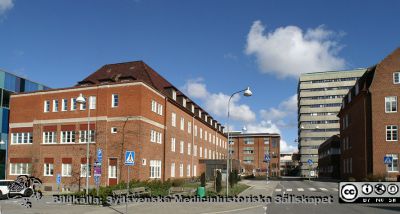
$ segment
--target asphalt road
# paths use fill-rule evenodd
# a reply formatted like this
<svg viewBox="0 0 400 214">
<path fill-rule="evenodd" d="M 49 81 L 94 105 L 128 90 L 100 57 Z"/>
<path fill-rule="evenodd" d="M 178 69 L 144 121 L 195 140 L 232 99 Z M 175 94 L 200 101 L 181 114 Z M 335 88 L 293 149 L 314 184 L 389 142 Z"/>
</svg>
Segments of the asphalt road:
<svg viewBox="0 0 400 214">
<path fill-rule="evenodd" d="M 271 181 L 268 183 L 265 181 L 242 181 L 252 186 L 241 194 L 241 196 L 259 195 L 270 196 L 272 200 L 270 203 L 266 202 L 241 203 L 237 202 L 225 203 L 204 203 L 200 202 L 192 203 L 128 203 L 128 213 L 174 213 L 178 214 L 191 213 L 213 214 L 232 213 L 279 213 L 286 214 L 290 213 L 303 214 L 324 213 L 322 214 L 339 213 L 347 214 L 360 213 L 399 213 L 400 206 L 388 206 L 375 206 L 340 204 L 338 202 L 338 184 L 334 182 L 308 181 L 304 181 L 297 179 L 286 179 L 279 181 Z M 59 214 L 70 213 L 85 213 L 102 214 L 125 213 L 126 205 L 122 204 L 108 207 L 81 205 L 75 205 L 60 203 L 55 203 L 50 195 L 39 200 L 31 199 L 32 204 L 32 208 L 27 208 L 21 204 L 24 203 L 23 199 L 18 199 L 0 200 L 1 214 L 38 213 L 55 213 Z M 332 198 L 332 203 L 321 204 L 283 203 L 278 203 L 274 200 L 285 194 L 296 196 L 323 196 L 327 198 Z"/>
</svg>

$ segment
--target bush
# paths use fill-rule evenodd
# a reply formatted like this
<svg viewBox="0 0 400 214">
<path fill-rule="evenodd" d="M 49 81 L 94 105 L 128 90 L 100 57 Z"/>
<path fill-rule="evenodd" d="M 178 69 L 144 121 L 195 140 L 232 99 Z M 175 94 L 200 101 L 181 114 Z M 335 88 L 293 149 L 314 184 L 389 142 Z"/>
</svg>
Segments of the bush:
<svg viewBox="0 0 400 214">
<path fill-rule="evenodd" d="M 205 187 L 206 185 L 206 176 L 204 172 L 201 174 L 200 180 L 201 184 L 201 187 Z"/>
<path fill-rule="evenodd" d="M 220 171 L 217 171 L 216 180 L 216 191 L 219 192 L 222 190 L 222 176 Z"/>
<path fill-rule="evenodd" d="M 179 187 L 183 186 L 186 182 L 185 179 L 174 179 L 171 181 L 171 185 L 174 187 Z"/>
</svg>

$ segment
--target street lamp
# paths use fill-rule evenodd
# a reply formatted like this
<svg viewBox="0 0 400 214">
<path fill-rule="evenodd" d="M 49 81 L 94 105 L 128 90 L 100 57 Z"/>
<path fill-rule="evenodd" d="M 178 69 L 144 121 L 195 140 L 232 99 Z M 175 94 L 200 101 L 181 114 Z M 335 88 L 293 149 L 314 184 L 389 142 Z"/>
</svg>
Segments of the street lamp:
<svg viewBox="0 0 400 214">
<path fill-rule="evenodd" d="M 87 130 L 87 138 L 86 159 L 86 195 L 90 194 L 89 193 L 89 157 L 89 153 L 90 137 L 90 110 L 89 101 L 83 97 L 82 93 L 76 98 L 76 102 L 83 105 L 84 104 L 86 104 L 86 108 L 88 109 L 88 113 Z"/>
<path fill-rule="evenodd" d="M 252 92 L 250 89 L 250 87 L 247 87 L 246 89 L 238 91 L 232 94 L 229 99 L 228 102 L 227 126 L 228 138 L 228 154 L 227 159 L 226 178 L 226 194 L 228 197 L 229 191 L 229 173 L 228 173 L 230 158 L 231 160 L 230 147 L 230 131 L 229 127 L 230 111 L 230 102 L 234 95 L 235 95 L 242 92 L 244 96 L 248 97 L 252 96 Z M 232 171 L 232 166 L 229 168 L 231 169 L 230 172 Z M 232 162 L 231 165 L 233 165 Z"/>
</svg>

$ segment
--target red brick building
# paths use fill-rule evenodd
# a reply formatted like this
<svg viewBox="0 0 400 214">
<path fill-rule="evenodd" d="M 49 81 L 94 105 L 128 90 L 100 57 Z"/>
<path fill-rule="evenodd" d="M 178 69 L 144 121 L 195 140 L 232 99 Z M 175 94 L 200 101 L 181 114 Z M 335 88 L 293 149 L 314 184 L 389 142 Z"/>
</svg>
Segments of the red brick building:
<svg viewBox="0 0 400 214">
<path fill-rule="evenodd" d="M 270 162 L 268 163 L 269 171 L 269 176 L 277 177 L 280 176 L 280 134 L 260 133 L 249 133 L 231 132 L 231 148 L 232 158 L 240 161 L 242 170 L 245 173 L 252 173 L 253 171 L 260 172 L 266 174 L 267 164 L 264 160 L 265 155 L 269 154 L 270 158 Z"/>
<path fill-rule="evenodd" d="M 62 177 L 62 187 L 73 189 L 85 186 L 87 124 L 90 120 L 90 185 L 94 186 L 93 169 L 97 149 L 101 149 L 103 154 L 102 166 L 101 185 L 112 185 L 127 179 L 127 169 L 124 165 L 125 150 L 135 151 L 135 166 L 130 168 L 130 178 L 143 179 L 154 179 L 185 178 L 199 176 L 204 169 L 199 164 L 199 159 L 222 159 L 226 157 L 227 149 L 227 139 L 219 123 L 165 79 L 143 62 L 142 61 L 105 65 L 73 87 L 12 95 L 10 106 L 10 132 L 7 179 L 12 179 L 21 174 L 29 174 L 39 177 L 47 188 L 56 188 L 56 178 L 59 173 Z M 88 101 L 87 105 L 77 103 L 76 99 L 81 93 Z"/>
<path fill-rule="evenodd" d="M 368 69 L 364 75 L 357 81 L 355 85 L 344 98 L 341 111 L 339 113 L 341 128 L 340 134 L 341 138 L 341 178 L 346 179 L 351 177 L 360 180 L 372 175 L 385 177 L 393 179 L 399 175 L 399 161 L 400 147 L 398 134 L 400 123 L 400 114 L 398 110 L 398 98 L 400 95 L 400 48 L 398 48 L 384 59 L 376 65 Z M 393 163 L 385 165 L 383 159 L 387 156 L 393 157 Z"/>
</svg>

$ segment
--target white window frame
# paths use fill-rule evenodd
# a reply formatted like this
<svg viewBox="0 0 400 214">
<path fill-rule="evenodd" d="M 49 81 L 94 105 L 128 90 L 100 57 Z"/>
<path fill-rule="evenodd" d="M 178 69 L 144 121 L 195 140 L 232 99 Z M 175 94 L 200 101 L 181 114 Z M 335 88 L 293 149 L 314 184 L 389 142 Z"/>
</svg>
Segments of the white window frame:
<svg viewBox="0 0 400 214">
<path fill-rule="evenodd" d="M 183 177 L 183 166 L 184 168 L 183 163 L 180 163 L 179 170 L 180 174 L 179 172 L 180 177 Z"/>
<path fill-rule="evenodd" d="M 200 145 L 199 150 L 199 156 L 201 159 L 203 155 L 202 154 L 202 147 Z"/>
<path fill-rule="evenodd" d="M 97 97 L 95 96 L 90 96 L 89 99 L 89 109 L 92 110 L 96 109 L 97 105 Z"/>
<path fill-rule="evenodd" d="M 189 120 L 188 125 L 188 133 L 191 134 L 192 124 Z"/>
<path fill-rule="evenodd" d="M 387 154 L 384 156 L 388 157 L 392 157 L 392 164 L 390 164 L 386 165 L 386 171 L 389 172 L 399 172 L 399 163 L 398 154 Z M 397 164 L 397 170 L 394 170 L 393 164 L 396 160 Z M 392 166 L 389 166 L 390 165 Z"/>
<path fill-rule="evenodd" d="M 45 144 L 53 144 L 57 143 L 57 132 L 53 131 L 48 131 L 50 132 L 43 132 L 43 139 L 42 143 Z"/>
<path fill-rule="evenodd" d="M 196 177 L 197 175 L 197 165 L 195 165 L 197 164 L 193 165 L 193 176 Z"/>
<path fill-rule="evenodd" d="M 185 121 L 183 117 L 181 117 L 180 124 L 180 129 L 183 130 L 185 129 Z"/>
<path fill-rule="evenodd" d="M 111 132 L 112 134 L 116 134 L 118 131 L 117 132 L 117 127 L 111 127 Z"/>
<path fill-rule="evenodd" d="M 174 178 L 175 176 L 175 164 L 173 161 L 171 164 L 171 177 Z"/>
<path fill-rule="evenodd" d="M 32 133 L 28 132 L 18 132 L 14 133 L 11 133 L 11 144 L 32 144 L 33 142 L 33 137 Z"/>
<path fill-rule="evenodd" d="M 400 72 L 394 72 L 393 75 L 393 83 L 396 84 L 400 84 Z M 396 80 L 396 74 L 398 77 L 398 82 L 394 81 Z"/>
<path fill-rule="evenodd" d="M 184 141 L 180 141 L 180 153 L 183 154 L 184 154 Z"/>
<path fill-rule="evenodd" d="M 71 177 L 72 175 L 72 164 L 68 163 L 62 163 L 62 177 Z"/>
<path fill-rule="evenodd" d="M 61 111 L 67 111 L 68 109 L 68 100 L 66 99 L 62 99 L 62 104 Z"/>
<path fill-rule="evenodd" d="M 58 100 L 53 100 L 53 107 L 52 111 L 54 112 L 58 112 L 58 108 L 59 106 Z"/>
<path fill-rule="evenodd" d="M 191 156 L 191 144 L 189 142 L 187 148 L 189 149 L 187 151 L 189 156 L 190 154 Z"/>
<path fill-rule="evenodd" d="M 108 168 L 108 178 L 117 178 L 117 166 L 115 165 L 109 165 Z"/>
<path fill-rule="evenodd" d="M 76 98 L 71 98 L 71 104 L 70 109 L 71 111 L 75 111 L 77 108 L 77 103 Z"/>
<path fill-rule="evenodd" d="M 388 141 L 398 141 L 398 126 L 396 125 L 387 125 L 386 128 L 385 137 L 387 142 Z M 390 140 L 388 137 L 388 132 L 390 132 Z M 394 139 L 394 133 L 396 133 L 396 139 Z"/>
<path fill-rule="evenodd" d="M 86 139 L 90 137 L 90 143 L 95 143 L 95 138 L 96 138 L 95 134 L 95 130 L 89 130 L 89 132 L 90 136 L 87 136 L 87 130 L 80 130 L 79 133 L 79 143 L 87 143 L 89 139 Z"/>
<path fill-rule="evenodd" d="M 74 131 L 61 131 L 60 138 L 60 143 L 67 143 L 65 144 L 71 143 L 75 143 L 76 139 L 76 132 Z"/>
<path fill-rule="evenodd" d="M 174 127 L 176 127 L 176 113 L 172 112 L 171 115 L 171 125 Z"/>
<path fill-rule="evenodd" d="M 171 138 L 171 151 L 174 152 L 176 151 L 176 139 L 175 138 Z"/>
<path fill-rule="evenodd" d="M 151 100 L 151 111 L 157 113 L 157 102 L 155 100 Z"/>
<path fill-rule="evenodd" d="M 86 163 L 82 164 L 81 162 L 80 171 L 80 177 L 86 177 L 86 169 L 84 172 L 84 168 L 85 169 L 87 164 Z M 92 172 L 92 167 L 90 163 L 89 164 L 89 173 L 88 177 L 91 177 L 91 172 L 92 174 L 91 170 Z"/>
<path fill-rule="evenodd" d="M 159 104 L 157 106 L 157 114 L 161 115 L 162 117 L 163 113 L 163 105 Z"/>
<path fill-rule="evenodd" d="M 31 168 L 32 164 L 30 163 L 10 163 L 9 165 L 10 175 L 30 175 L 31 171 Z"/>
<path fill-rule="evenodd" d="M 397 111 L 397 96 L 389 96 L 385 97 L 385 113 L 396 113 Z M 394 106 L 395 104 L 395 111 L 392 110 Z M 391 108 L 390 109 L 388 112 L 387 107 Z M 394 101 L 393 99 L 394 97 Z M 388 105 L 389 103 L 389 107 Z"/>
<path fill-rule="evenodd" d="M 150 177 L 148 178 L 155 179 L 160 179 L 161 177 L 161 169 L 162 165 L 161 160 L 150 160 Z"/>
<path fill-rule="evenodd" d="M 117 94 L 112 94 L 112 98 L 111 107 L 114 108 L 118 107 L 119 105 L 119 95 Z"/>
<path fill-rule="evenodd" d="M 50 101 L 49 100 L 45 100 L 44 103 L 44 112 L 50 112 Z"/>
<path fill-rule="evenodd" d="M 42 175 L 47 176 L 53 176 L 54 174 L 54 167 L 53 163 L 44 163 L 44 168 L 43 168 L 44 170 L 44 174 Z"/>
</svg>

